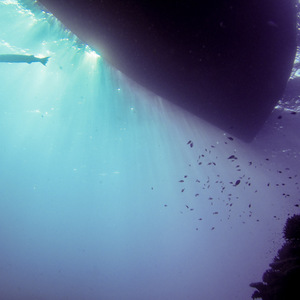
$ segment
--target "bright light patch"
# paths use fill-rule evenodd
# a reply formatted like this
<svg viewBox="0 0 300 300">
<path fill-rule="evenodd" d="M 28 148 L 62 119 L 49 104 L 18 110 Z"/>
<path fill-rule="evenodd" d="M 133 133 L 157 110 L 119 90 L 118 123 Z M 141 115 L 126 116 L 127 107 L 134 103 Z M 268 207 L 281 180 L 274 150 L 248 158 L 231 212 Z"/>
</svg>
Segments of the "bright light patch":
<svg viewBox="0 0 300 300">
<path fill-rule="evenodd" d="M 297 177 L 299 160 L 291 161 L 294 148 L 287 143 L 275 149 L 273 144 L 266 150 L 268 135 L 259 137 L 252 143 L 246 144 L 145 90 L 114 69 L 91 48 L 83 44 L 52 15 L 43 13 L 33 4 L 33 9 L 20 14 L 18 1 L 0 1 L 0 54 L 11 53 L 34 55 L 40 57 L 51 56 L 45 67 L 40 62 L 0 64 L 0 142 L 0 218 L 1 222 L 0 239 L 1 248 L 0 265 L 5 274 L 0 282 L 1 298 L 6 299 L 124 299 L 124 294 L 127 299 L 249 299 L 252 291 L 248 286 L 251 281 L 261 278 L 261 266 L 267 266 L 276 251 L 273 245 L 280 243 L 282 224 L 287 213 L 295 212 L 294 204 L 298 201 Z M 295 125 L 286 136 L 293 134 L 293 142 L 299 141 Z M 285 110 L 282 120 L 299 117 Z M 276 135 L 283 124 L 277 119 Z M 37 21 L 32 23 L 32 13 Z"/>
<path fill-rule="evenodd" d="M 293 76 L 300 77 L 300 69 L 298 69 L 295 73 L 295 75 Z"/>
<path fill-rule="evenodd" d="M 3 0 L 2 3 L 6 5 L 11 5 L 9 4 L 18 5 L 19 4 L 17 0 Z"/>
<path fill-rule="evenodd" d="M 101 57 L 99 54 L 98 54 L 88 46 L 86 46 L 86 54 L 89 58 L 93 59 L 97 59 Z"/>
</svg>

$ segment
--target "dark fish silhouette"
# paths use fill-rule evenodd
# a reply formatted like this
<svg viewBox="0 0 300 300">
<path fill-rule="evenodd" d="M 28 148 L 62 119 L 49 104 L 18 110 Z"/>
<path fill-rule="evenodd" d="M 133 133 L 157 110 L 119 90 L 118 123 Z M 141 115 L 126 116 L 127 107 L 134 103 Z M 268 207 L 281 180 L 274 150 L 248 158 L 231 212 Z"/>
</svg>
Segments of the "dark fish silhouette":
<svg viewBox="0 0 300 300">
<path fill-rule="evenodd" d="M 239 185 L 241 181 L 239 180 L 237 180 L 234 185 L 235 186 Z"/>
<path fill-rule="evenodd" d="M 39 62 L 43 64 L 45 66 L 48 61 L 49 57 L 40 58 L 36 57 L 33 55 L 27 55 L 9 54 L 0 54 L 0 62 L 13 63 L 26 63 L 30 64 L 34 62 Z"/>
<path fill-rule="evenodd" d="M 193 147 L 193 143 L 190 139 L 187 143 L 189 145 L 191 146 L 189 147 Z"/>
<path fill-rule="evenodd" d="M 227 158 L 229 159 L 236 159 L 238 158 L 234 155 L 232 155 Z"/>
</svg>

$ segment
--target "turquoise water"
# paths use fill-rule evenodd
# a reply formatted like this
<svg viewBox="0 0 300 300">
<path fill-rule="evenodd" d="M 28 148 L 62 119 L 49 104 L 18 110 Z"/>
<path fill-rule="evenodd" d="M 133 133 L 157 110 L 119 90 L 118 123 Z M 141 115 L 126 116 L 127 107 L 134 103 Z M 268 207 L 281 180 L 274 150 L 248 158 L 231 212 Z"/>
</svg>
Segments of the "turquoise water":
<svg viewBox="0 0 300 300">
<path fill-rule="evenodd" d="M 246 144 L 205 122 L 146 90 L 109 65 L 101 55 L 82 43 L 55 18 L 28 1 L 2 0 L 0 4 L 0 54 L 24 54 L 50 58 L 46 66 L 39 63 L 26 64 L 0 63 L 0 294 L 2 299 L 107 299 L 249 299 L 253 291 L 249 286 L 250 282 L 259 280 L 281 244 L 281 230 L 288 214 L 294 212 L 298 189 L 297 184 L 298 143 L 289 149 L 289 136 L 285 134 L 272 116 L 262 132 L 252 144 Z M 272 142 L 279 139 L 288 139 L 284 146 Z M 238 159 L 228 159 L 232 154 Z"/>
</svg>

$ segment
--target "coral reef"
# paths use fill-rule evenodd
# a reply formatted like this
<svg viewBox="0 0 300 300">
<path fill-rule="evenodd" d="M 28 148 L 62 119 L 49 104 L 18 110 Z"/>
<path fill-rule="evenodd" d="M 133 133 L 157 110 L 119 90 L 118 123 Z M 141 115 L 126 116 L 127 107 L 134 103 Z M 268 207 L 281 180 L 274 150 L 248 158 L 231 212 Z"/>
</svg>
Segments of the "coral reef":
<svg viewBox="0 0 300 300">
<path fill-rule="evenodd" d="M 300 291 L 299 287 L 300 283 L 300 215 L 295 215 L 287 219 L 283 232 L 285 241 L 285 243 L 279 251 L 273 261 L 270 265 L 271 269 L 268 269 L 263 275 L 262 282 L 254 282 L 249 285 L 257 290 L 252 295 L 252 299 L 275 300 L 296 300 L 300 299 Z"/>
</svg>

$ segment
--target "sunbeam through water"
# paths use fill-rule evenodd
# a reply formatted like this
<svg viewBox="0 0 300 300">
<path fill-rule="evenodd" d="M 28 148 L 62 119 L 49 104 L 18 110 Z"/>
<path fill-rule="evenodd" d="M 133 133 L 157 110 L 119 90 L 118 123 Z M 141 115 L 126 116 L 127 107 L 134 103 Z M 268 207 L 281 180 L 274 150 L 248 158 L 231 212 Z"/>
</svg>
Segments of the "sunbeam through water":
<svg viewBox="0 0 300 300">
<path fill-rule="evenodd" d="M 50 57 L 45 67 L 40 63 L 0 63 L 0 142 L 0 299 L 18 299 L 103 299 L 108 300 L 125 299 L 249 299 L 252 292 L 249 283 L 259 279 L 280 246 L 282 227 L 288 215 L 298 209 L 299 201 L 298 193 L 299 145 L 290 133 L 295 126 L 299 126 L 299 117 L 281 108 L 276 108 L 265 127 L 252 143 L 247 144 L 146 90 L 109 65 L 102 57 L 88 46 L 83 44 L 52 15 L 44 11 L 33 1 L 6 0 L 0 2 L 0 54 L 33 55 L 37 57 Z"/>
</svg>

